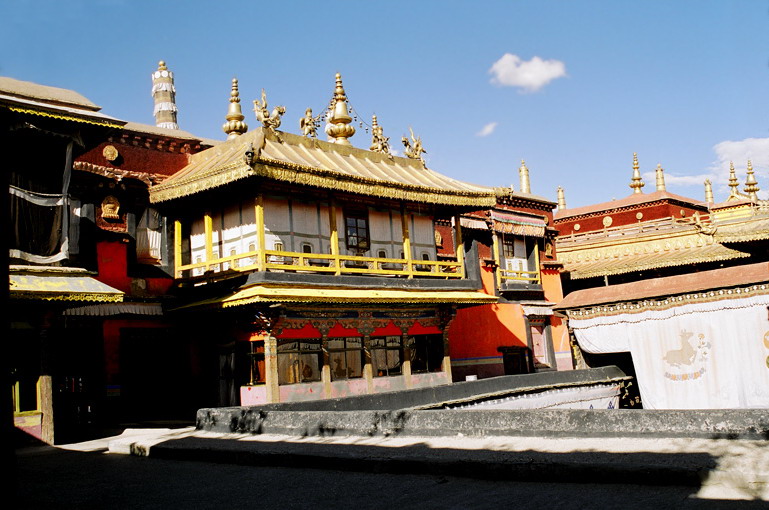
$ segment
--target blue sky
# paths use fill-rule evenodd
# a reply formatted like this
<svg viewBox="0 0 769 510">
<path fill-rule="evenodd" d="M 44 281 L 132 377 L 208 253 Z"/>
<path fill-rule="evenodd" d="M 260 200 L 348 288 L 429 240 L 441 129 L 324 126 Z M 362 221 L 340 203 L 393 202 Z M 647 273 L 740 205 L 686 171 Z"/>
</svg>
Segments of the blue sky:
<svg viewBox="0 0 769 510">
<path fill-rule="evenodd" d="M 429 167 L 458 179 L 493 186 L 518 186 L 518 167 L 524 158 L 531 173 L 532 192 L 555 201 L 557 185 L 564 186 L 569 208 L 628 196 L 633 152 L 637 152 L 648 192 L 654 190 L 654 167 L 663 165 L 669 191 L 702 200 L 704 178 L 713 179 L 717 200 L 725 198 L 729 160 L 733 160 L 743 183 L 747 158 L 752 158 L 764 198 L 769 190 L 769 0 L 623 1 L 331 1 L 237 2 L 110 0 L 5 0 L 0 3 L 0 75 L 76 90 L 103 107 L 104 113 L 129 121 L 153 124 L 150 74 L 162 59 L 175 74 L 180 127 L 201 137 L 225 139 L 221 128 L 227 110 L 231 78 L 238 77 L 247 123 L 257 126 L 250 104 L 266 88 L 269 105 L 286 105 L 282 130 L 299 133 L 298 121 L 308 106 L 321 113 L 333 93 L 335 72 L 341 72 L 351 104 L 367 123 L 374 112 L 394 148 L 403 150 L 399 141 L 411 125 L 423 142 Z M 360 128 L 351 142 L 367 149 L 371 137 Z"/>
</svg>

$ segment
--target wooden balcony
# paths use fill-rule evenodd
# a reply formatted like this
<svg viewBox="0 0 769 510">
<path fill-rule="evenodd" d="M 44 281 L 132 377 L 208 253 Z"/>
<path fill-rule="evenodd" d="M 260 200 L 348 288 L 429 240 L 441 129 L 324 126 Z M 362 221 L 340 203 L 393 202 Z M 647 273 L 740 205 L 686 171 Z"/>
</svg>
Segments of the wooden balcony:
<svg viewBox="0 0 769 510">
<path fill-rule="evenodd" d="M 394 259 L 335 254 L 305 253 L 271 250 L 257 250 L 251 252 L 223 257 L 215 257 L 205 261 L 187 264 L 177 264 L 175 268 L 175 278 L 224 278 L 240 273 L 258 271 L 315 273 L 333 275 L 360 275 L 385 277 L 461 279 L 465 276 L 462 262 L 407 259 Z"/>
<path fill-rule="evenodd" d="M 521 282 L 535 284 L 540 284 L 540 273 L 537 271 L 523 271 L 500 269 L 500 278 L 502 283 L 509 282 Z"/>
</svg>

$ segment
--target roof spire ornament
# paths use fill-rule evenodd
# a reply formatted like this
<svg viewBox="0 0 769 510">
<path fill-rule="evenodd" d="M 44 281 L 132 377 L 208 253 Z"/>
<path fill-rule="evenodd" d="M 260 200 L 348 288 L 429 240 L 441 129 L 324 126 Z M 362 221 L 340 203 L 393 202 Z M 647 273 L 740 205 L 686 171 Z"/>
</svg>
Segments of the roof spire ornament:
<svg viewBox="0 0 769 510">
<path fill-rule="evenodd" d="M 317 138 L 317 129 L 319 125 L 321 115 L 313 116 L 311 108 L 307 108 L 306 112 L 304 117 L 300 119 L 300 128 L 304 137 Z"/>
<path fill-rule="evenodd" d="M 327 114 L 327 123 L 325 127 L 325 131 L 328 136 L 328 142 L 344 145 L 352 145 L 348 138 L 352 137 L 355 133 L 355 127 L 351 125 L 352 119 L 349 115 L 349 108 L 340 73 L 336 73 L 336 85 L 334 95 Z"/>
<path fill-rule="evenodd" d="M 261 101 L 257 100 L 253 101 L 255 114 L 258 121 L 262 123 L 262 127 L 273 131 L 280 127 L 282 115 L 286 112 L 286 108 L 283 106 L 277 106 L 270 112 L 267 105 L 266 92 L 262 88 Z"/>
<path fill-rule="evenodd" d="M 223 131 L 228 135 L 228 140 L 235 138 L 246 132 L 248 130 L 248 126 L 244 121 L 245 118 L 241 109 L 238 85 L 238 80 L 233 77 L 228 112 L 225 118 L 227 120 L 222 127 Z"/>
<path fill-rule="evenodd" d="M 642 179 L 639 168 L 640 168 L 637 157 L 637 153 L 633 153 L 633 173 L 630 185 L 629 186 L 633 189 L 633 193 L 638 194 L 642 193 L 641 188 L 645 186 L 645 184 Z"/>
<path fill-rule="evenodd" d="M 561 186 L 557 186 L 557 198 L 558 208 L 559 210 L 563 210 L 567 208 L 565 198 L 565 194 L 564 190 Z"/>
<path fill-rule="evenodd" d="M 371 151 L 387 154 L 390 154 L 389 137 L 385 137 L 383 134 L 383 128 L 378 123 L 377 117 L 374 113 L 372 116 L 372 140 L 370 148 Z"/>
<path fill-rule="evenodd" d="M 748 160 L 747 165 L 747 176 L 745 185 L 744 190 L 754 202 L 758 199 L 757 193 L 760 189 L 757 181 L 755 177 L 753 168 L 751 160 Z"/>
<path fill-rule="evenodd" d="M 728 184 L 730 188 L 730 196 L 739 196 L 739 182 L 736 176 L 734 165 L 732 161 L 730 161 L 730 170 Z"/>
<path fill-rule="evenodd" d="M 522 158 L 521 162 L 521 166 L 519 167 L 519 171 L 520 193 L 531 193 L 530 188 L 529 171 L 526 165 L 524 160 Z"/>
<path fill-rule="evenodd" d="M 666 191 L 666 188 L 664 176 L 664 171 L 659 162 L 655 171 L 656 175 L 656 191 Z"/>
<path fill-rule="evenodd" d="M 705 192 L 705 199 L 706 203 L 710 204 L 714 203 L 714 198 L 712 186 L 710 179 L 706 179 L 704 182 Z"/>
<path fill-rule="evenodd" d="M 175 90 L 173 73 L 168 70 L 164 61 L 159 61 L 158 68 L 152 75 L 152 94 L 154 102 L 154 109 L 153 114 L 155 118 L 157 127 L 169 129 L 179 129 L 177 122 L 177 114 L 178 110 L 175 101 Z"/>
<path fill-rule="evenodd" d="M 412 127 L 409 127 L 411 141 L 403 135 L 402 142 L 404 146 L 404 154 L 411 159 L 417 159 L 421 161 L 424 166 L 425 163 L 421 153 L 427 153 L 427 152 L 422 145 L 421 137 L 415 137 Z"/>
</svg>

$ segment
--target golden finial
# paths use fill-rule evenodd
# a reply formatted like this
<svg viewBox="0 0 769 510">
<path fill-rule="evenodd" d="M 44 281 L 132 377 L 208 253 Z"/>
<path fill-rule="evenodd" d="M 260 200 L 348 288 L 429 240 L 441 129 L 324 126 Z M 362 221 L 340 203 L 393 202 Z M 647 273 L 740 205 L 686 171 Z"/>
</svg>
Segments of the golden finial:
<svg viewBox="0 0 769 510">
<path fill-rule="evenodd" d="M 739 182 L 736 176 L 734 165 L 732 161 L 730 161 L 730 171 L 729 176 L 728 185 L 731 189 L 730 190 L 730 196 L 737 196 L 739 193 Z"/>
<path fill-rule="evenodd" d="M 564 189 L 560 186 L 558 186 L 557 189 L 557 196 L 558 208 L 559 210 L 563 210 L 567 208 L 566 204 L 565 197 Z"/>
<path fill-rule="evenodd" d="M 704 182 L 705 192 L 705 201 L 709 204 L 714 203 L 714 198 L 712 186 L 710 179 L 706 179 Z"/>
<path fill-rule="evenodd" d="M 663 169 L 659 163 L 658 164 L 655 171 L 656 175 L 656 191 L 665 191 L 666 189 L 664 177 L 664 173 Z"/>
<path fill-rule="evenodd" d="M 325 127 L 325 131 L 330 142 L 342 145 L 352 145 L 348 138 L 352 137 L 355 133 L 355 127 L 351 125 L 352 120 L 349 114 L 349 109 L 346 94 L 342 82 L 341 74 L 336 72 L 336 83 L 334 95 L 327 117 L 327 123 Z"/>
<path fill-rule="evenodd" d="M 639 168 L 640 168 L 637 157 L 637 153 L 633 153 L 633 175 L 629 186 L 633 189 L 633 193 L 637 193 L 638 194 L 642 193 L 641 188 L 645 186 L 645 184 L 642 179 Z"/>
<path fill-rule="evenodd" d="M 744 191 L 749 195 L 752 200 L 757 200 L 757 193 L 760 189 L 757 181 L 755 177 L 753 168 L 751 160 L 748 160 L 747 165 L 747 176 Z"/>
<path fill-rule="evenodd" d="M 239 136 L 247 131 L 248 127 L 244 120 L 244 116 L 241 109 L 238 85 L 238 80 L 234 78 L 232 80 L 230 103 L 227 115 L 225 117 L 227 121 L 223 124 L 222 129 L 228 136 L 228 140 Z"/>
<path fill-rule="evenodd" d="M 390 153 L 389 141 L 389 137 L 385 137 L 383 134 L 383 128 L 378 123 L 377 115 L 373 114 L 372 117 L 372 140 L 370 148 L 371 151 L 388 154 Z"/>
<path fill-rule="evenodd" d="M 165 61 L 161 60 L 158 64 L 158 70 L 160 71 L 167 70 L 166 64 Z"/>
<path fill-rule="evenodd" d="M 525 160 L 521 159 L 521 166 L 519 167 L 519 171 L 520 193 L 530 193 L 529 171 L 526 165 Z"/>
</svg>

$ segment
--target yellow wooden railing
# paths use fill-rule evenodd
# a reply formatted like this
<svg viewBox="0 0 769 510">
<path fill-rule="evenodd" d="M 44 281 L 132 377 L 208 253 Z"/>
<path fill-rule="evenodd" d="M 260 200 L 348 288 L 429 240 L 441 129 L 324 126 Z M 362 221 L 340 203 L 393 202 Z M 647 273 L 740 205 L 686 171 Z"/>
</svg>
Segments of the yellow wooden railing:
<svg viewBox="0 0 769 510">
<path fill-rule="evenodd" d="M 540 275 L 538 271 L 518 271 L 512 270 L 500 269 L 501 279 L 503 281 L 523 281 L 533 283 L 540 283 Z"/>
<path fill-rule="evenodd" d="M 338 275 L 347 274 L 359 274 L 383 276 L 451 278 L 464 278 L 464 269 L 461 262 L 408 259 L 396 259 L 334 254 L 304 253 L 273 250 L 256 250 L 250 252 L 222 257 L 214 257 L 205 261 L 187 264 L 177 264 L 175 269 L 177 278 L 192 276 L 199 271 L 198 276 L 211 276 L 211 273 L 225 275 L 229 273 L 255 271 L 262 267 L 268 271 L 301 272 L 321 273 Z M 191 274 L 185 275 L 188 270 Z"/>
</svg>

